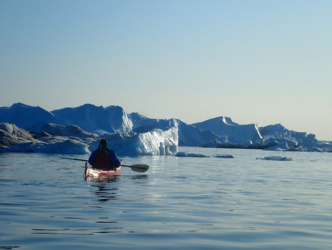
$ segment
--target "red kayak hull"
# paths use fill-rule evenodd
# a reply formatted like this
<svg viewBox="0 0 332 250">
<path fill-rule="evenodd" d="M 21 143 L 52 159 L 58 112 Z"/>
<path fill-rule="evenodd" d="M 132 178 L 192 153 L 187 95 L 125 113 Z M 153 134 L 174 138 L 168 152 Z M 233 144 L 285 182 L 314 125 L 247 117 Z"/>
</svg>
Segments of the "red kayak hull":
<svg viewBox="0 0 332 250">
<path fill-rule="evenodd" d="M 106 170 L 97 169 L 90 167 L 85 166 L 85 180 L 100 180 L 112 178 L 114 176 L 116 176 L 120 174 L 122 166 L 119 167 L 115 170 L 106 171 Z"/>
</svg>

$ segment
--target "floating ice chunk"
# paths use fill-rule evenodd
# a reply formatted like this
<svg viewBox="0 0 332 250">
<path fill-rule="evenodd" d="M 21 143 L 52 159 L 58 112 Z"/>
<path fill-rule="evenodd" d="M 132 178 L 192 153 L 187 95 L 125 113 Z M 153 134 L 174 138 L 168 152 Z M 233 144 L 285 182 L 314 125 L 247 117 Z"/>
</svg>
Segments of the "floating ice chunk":
<svg viewBox="0 0 332 250">
<path fill-rule="evenodd" d="M 266 160 L 281 161 L 291 161 L 295 160 L 293 158 L 278 156 L 267 156 L 265 157 L 256 157 L 257 160 Z"/>
<path fill-rule="evenodd" d="M 202 154 L 191 153 L 183 152 L 179 152 L 174 156 L 179 157 L 203 157 L 201 158 L 206 157 L 210 157 Z"/>
<path fill-rule="evenodd" d="M 219 154 L 215 155 L 215 157 L 220 158 L 234 158 L 234 156 L 233 155 L 223 154 Z"/>
</svg>

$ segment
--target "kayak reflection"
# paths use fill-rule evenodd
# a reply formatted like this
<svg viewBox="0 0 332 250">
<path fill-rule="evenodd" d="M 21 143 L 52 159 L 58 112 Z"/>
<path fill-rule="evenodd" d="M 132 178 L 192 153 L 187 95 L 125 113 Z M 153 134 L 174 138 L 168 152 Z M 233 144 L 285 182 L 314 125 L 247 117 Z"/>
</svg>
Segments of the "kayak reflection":
<svg viewBox="0 0 332 250">
<path fill-rule="evenodd" d="M 102 202 L 106 202 L 110 200 L 117 200 L 118 198 L 118 188 L 112 187 L 106 184 L 101 183 L 98 185 L 93 185 L 98 188 L 96 189 L 98 190 L 94 191 L 94 192 L 98 198 L 98 201 Z"/>
</svg>

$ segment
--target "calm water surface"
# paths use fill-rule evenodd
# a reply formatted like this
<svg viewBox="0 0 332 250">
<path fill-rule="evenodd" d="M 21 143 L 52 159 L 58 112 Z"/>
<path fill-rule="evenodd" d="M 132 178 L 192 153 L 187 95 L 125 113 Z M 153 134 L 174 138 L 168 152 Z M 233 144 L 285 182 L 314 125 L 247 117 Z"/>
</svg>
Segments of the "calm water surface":
<svg viewBox="0 0 332 250">
<path fill-rule="evenodd" d="M 83 166 L 82 162 L 61 159 L 61 155 L 26 154 L 17 153 L 0 154 L 0 248 L 41 249 L 77 248 L 82 249 L 100 248 L 185 249 L 330 249 L 332 245 L 332 154 L 324 153 L 273 152 L 256 150 L 211 149 L 182 147 L 180 151 L 199 153 L 212 156 L 218 154 L 231 154 L 235 159 L 207 158 L 145 157 L 123 158 L 126 164 L 144 163 L 151 166 L 147 173 L 137 173 L 128 168 L 123 168 L 121 175 L 106 182 L 83 181 Z M 292 157 L 296 160 L 287 162 L 258 160 L 255 157 L 276 156 Z M 87 155 L 71 155 L 68 157 L 83 158 L 87 159 Z"/>
</svg>

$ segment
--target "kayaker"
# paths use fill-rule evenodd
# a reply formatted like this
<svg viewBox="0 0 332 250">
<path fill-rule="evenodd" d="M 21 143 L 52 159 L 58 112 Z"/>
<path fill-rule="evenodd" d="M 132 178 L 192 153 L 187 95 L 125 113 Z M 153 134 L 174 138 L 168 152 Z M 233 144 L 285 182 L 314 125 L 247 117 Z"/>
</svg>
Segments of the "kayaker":
<svg viewBox="0 0 332 250">
<path fill-rule="evenodd" d="M 93 166 L 93 168 L 108 170 L 110 170 L 115 169 L 121 165 L 121 162 L 116 155 L 114 151 L 108 148 L 108 144 L 106 139 L 102 139 L 98 147 L 99 148 L 94 151 L 93 151 L 88 160 L 89 164 Z"/>
</svg>

